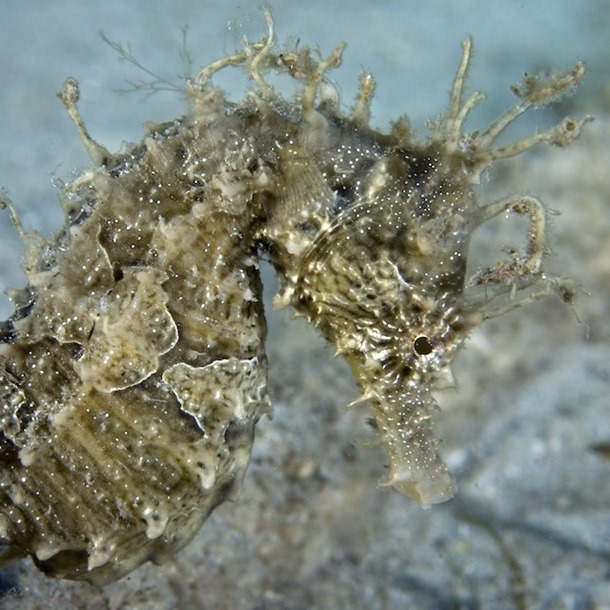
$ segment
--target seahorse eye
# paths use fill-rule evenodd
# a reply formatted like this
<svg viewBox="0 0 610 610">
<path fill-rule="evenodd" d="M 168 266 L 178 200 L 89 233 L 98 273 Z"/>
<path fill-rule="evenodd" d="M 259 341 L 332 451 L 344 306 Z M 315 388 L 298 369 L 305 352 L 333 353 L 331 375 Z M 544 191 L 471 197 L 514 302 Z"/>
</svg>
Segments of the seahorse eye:
<svg viewBox="0 0 610 610">
<path fill-rule="evenodd" d="M 421 335 L 416 338 L 413 342 L 413 349 L 414 353 L 418 356 L 423 356 L 432 353 L 433 347 L 427 336 Z"/>
</svg>

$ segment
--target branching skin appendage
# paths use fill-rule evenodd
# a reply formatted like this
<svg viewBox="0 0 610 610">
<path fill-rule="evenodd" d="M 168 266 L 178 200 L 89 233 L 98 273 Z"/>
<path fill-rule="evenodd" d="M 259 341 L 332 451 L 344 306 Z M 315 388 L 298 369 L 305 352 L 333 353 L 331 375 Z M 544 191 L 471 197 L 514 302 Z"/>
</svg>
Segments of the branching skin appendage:
<svg viewBox="0 0 610 610">
<path fill-rule="evenodd" d="M 118 579 L 148 560 L 161 562 L 189 541 L 215 506 L 237 490 L 248 463 L 256 421 L 269 410 L 266 386 L 265 323 L 257 258 L 267 255 L 278 273 L 282 288 L 274 304 L 291 307 L 311 321 L 349 362 L 374 415 L 376 432 L 390 454 L 389 476 L 382 482 L 426 506 L 450 499 L 456 488 L 439 454 L 433 430 L 437 407 L 432 393 L 451 383 L 450 363 L 470 331 L 485 320 L 555 292 L 568 301 L 573 293 L 569 283 L 543 273 L 545 209 L 534 198 L 517 196 L 482 205 L 473 194 L 482 173 L 497 160 L 514 156 L 540 143 L 569 145 L 589 118 L 564 120 L 559 126 L 500 148 L 496 138 L 528 107 L 548 103 L 580 83 L 583 65 L 554 77 L 532 78 L 513 89 L 520 101 L 483 133 L 465 134 L 464 119 L 483 97 L 477 93 L 464 100 L 463 88 L 472 48 L 466 39 L 446 116 L 434 125 L 428 142 L 415 141 L 404 118 L 385 134 L 368 125 L 375 80 L 365 73 L 351 115 L 340 112 L 336 94 L 328 94 L 327 72 L 341 65 L 342 44 L 325 60 L 305 48 L 280 52 L 274 44 L 271 18 L 268 36 L 210 65 L 187 83 L 188 112 L 184 117 L 152 128 L 143 141 L 126 153 L 113 154 L 91 138 L 78 112 L 78 82 L 68 78 L 60 95 L 95 166 L 63 189 L 66 226 L 49 241 L 23 231 L 13 210 L 13 218 L 26 243 L 25 269 L 29 286 L 11 294 L 17 310 L 0 328 L 0 539 L 3 563 L 29 554 L 48 575 L 103 584 Z M 476 228 L 507 211 L 526 216 L 530 224 L 525 250 L 466 278 L 469 241 Z M 215 73 L 230 66 L 246 70 L 253 84 L 245 101 L 231 104 L 211 83 Z M 282 99 L 264 77 L 271 70 L 303 83 L 297 101 Z"/>
</svg>

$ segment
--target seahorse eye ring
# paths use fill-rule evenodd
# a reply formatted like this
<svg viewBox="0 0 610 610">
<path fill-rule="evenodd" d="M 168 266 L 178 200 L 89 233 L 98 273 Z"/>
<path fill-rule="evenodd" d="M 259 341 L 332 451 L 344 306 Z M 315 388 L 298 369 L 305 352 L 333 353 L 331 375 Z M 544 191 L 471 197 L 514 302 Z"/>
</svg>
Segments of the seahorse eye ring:
<svg viewBox="0 0 610 610">
<path fill-rule="evenodd" d="M 434 348 L 428 337 L 424 335 L 420 335 L 414 339 L 413 344 L 413 350 L 416 356 L 425 356 L 430 354 L 433 352 Z"/>
</svg>

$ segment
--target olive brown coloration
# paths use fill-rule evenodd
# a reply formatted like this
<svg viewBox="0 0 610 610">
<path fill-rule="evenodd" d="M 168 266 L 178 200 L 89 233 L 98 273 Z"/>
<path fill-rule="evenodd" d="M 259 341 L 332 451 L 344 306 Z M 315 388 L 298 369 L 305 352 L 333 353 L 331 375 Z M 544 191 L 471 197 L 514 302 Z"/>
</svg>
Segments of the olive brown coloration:
<svg viewBox="0 0 610 610">
<path fill-rule="evenodd" d="M 556 291 L 566 301 L 574 296 L 569 282 L 543 274 L 545 212 L 539 201 L 522 195 L 487 204 L 478 203 L 473 192 L 482 172 L 499 159 L 511 157 L 541 142 L 569 145 L 589 118 L 567 119 L 555 128 L 500 148 L 494 143 L 506 127 L 529 107 L 550 102 L 580 82 L 584 66 L 553 77 L 529 78 L 513 89 L 520 101 L 484 132 L 467 136 L 462 128 L 467 115 L 483 96 L 462 97 L 472 44 L 466 39 L 446 116 L 433 125 L 429 142 L 416 142 L 405 118 L 397 120 L 388 134 L 377 131 L 368 124 L 375 79 L 365 73 L 351 114 L 344 115 L 325 74 L 341 64 L 342 44 L 325 60 L 303 47 L 281 52 L 275 48 L 272 22 L 268 13 L 269 35 L 208 66 L 186 84 L 190 111 L 182 118 L 155 127 L 127 153 L 112 154 L 90 137 L 77 110 L 78 83 L 68 78 L 60 95 L 96 167 L 62 189 L 67 225 L 49 241 L 23 231 L 13 210 L 13 220 L 25 238 L 27 287 L 12 294 L 17 310 L 1 327 L 0 364 L 0 536 L 2 564 L 29 554 L 48 575 L 103 584 L 120 578 L 147 560 L 162 561 L 189 541 L 212 510 L 238 489 L 249 459 L 256 421 L 269 410 L 266 387 L 265 324 L 258 259 L 268 255 L 281 281 L 276 306 L 289 306 L 309 319 L 348 360 L 372 410 L 376 429 L 390 456 L 389 476 L 384 482 L 425 506 L 450 499 L 456 487 L 438 452 L 433 426 L 437 406 L 431 393 L 451 383 L 450 363 L 469 332 L 481 322 Z M 476 228 L 506 211 L 528 217 L 527 248 L 468 278 L 466 268 L 470 238 Z M 231 103 L 209 81 L 215 72 L 229 66 L 245 67 L 254 85 L 243 103 Z M 297 101 L 283 100 L 263 77 L 267 71 L 278 71 L 303 84 Z"/>
</svg>

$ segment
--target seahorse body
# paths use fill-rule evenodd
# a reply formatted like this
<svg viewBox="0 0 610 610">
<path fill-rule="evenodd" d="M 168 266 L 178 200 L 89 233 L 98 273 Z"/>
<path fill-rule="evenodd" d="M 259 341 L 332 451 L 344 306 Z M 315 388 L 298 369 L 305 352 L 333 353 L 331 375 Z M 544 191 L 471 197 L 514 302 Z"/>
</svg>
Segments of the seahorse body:
<svg viewBox="0 0 610 610">
<path fill-rule="evenodd" d="M 19 295 L 17 313 L 5 325 L 1 349 L 2 417 L 0 491 L 0 532 L 12 555 L 32 554 L 40 567 L 52 575 L 101 583 L 119 578 L 150 557 L 160 561 L 188 542 L 212 509 L 236 488 L 247 465 L 256 421 L 268 408 L 264 345 L 265 330 L 252 217 L 257 215 L 248 183 L 265 182 L 265 174 L 230 165 L 230 144 L 218 149 L 211 144 L 241 126 L 234 119 L 209 121 L 198 116 L 155 128 L 129 155 L 112 157 L 68 187 L 65 196 L 76 203 L 62 234 L 30 255 L 29 287 Z M 248 142 L 241 141 L 238 157 L 241 162 Z"/>
</svg>

